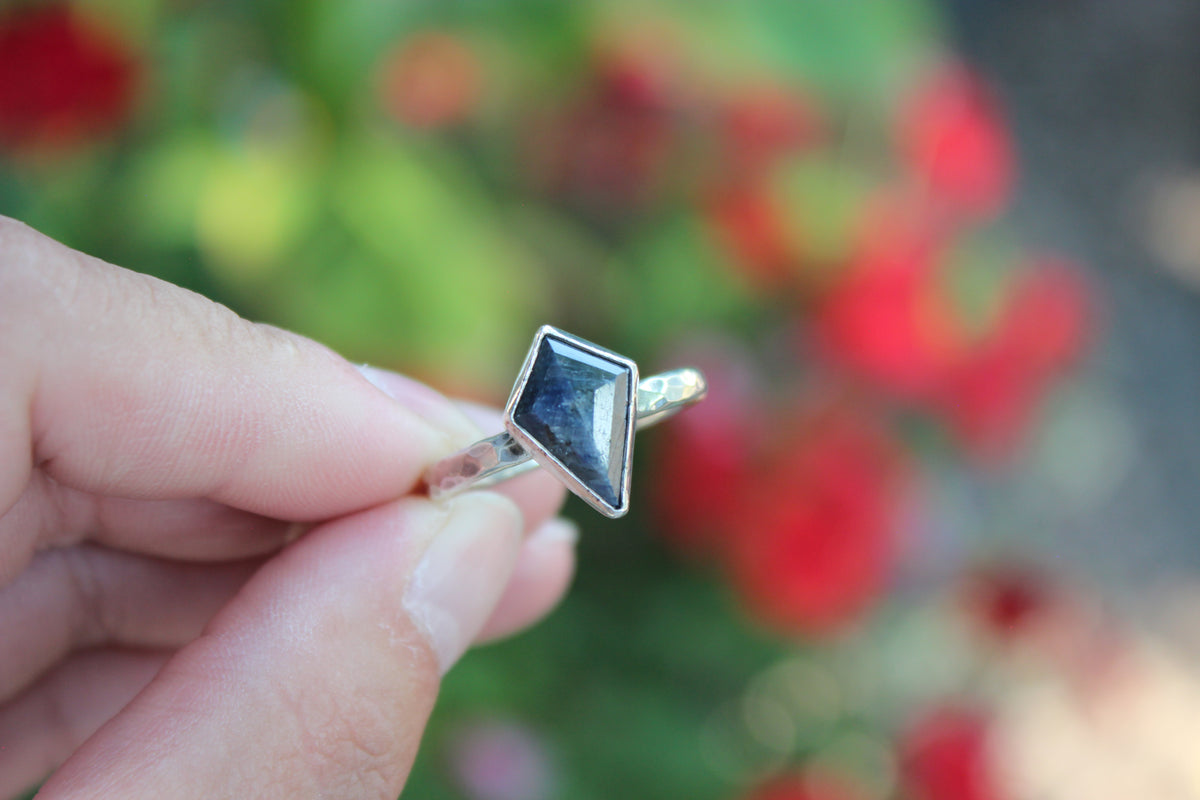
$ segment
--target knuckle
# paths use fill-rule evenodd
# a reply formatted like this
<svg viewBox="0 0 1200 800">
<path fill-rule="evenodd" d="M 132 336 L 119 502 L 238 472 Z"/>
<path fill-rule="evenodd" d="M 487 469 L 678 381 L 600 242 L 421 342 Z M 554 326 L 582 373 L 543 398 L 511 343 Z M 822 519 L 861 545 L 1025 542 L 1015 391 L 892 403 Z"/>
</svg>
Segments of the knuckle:
<svg viewBox="0 0 1200 800">
<path fill-rule="evenodd" d="M 27 259 L 25 255 L 27 247 L 26 241 L 32 234 L 32 230 L 23 223 L 5 216 L 0 216 L 0 263 L 4 268 L 4 272 L 21 268 L 26 265 Z"/>
<path fill-rule="evenodd" d="M 31 307 L 31 301 L 61 301 L 63 297 L 70 297 L 79 280 L 78 254 L 21 222 L 7 217 L 0 218 L 0 298 L 7 298 L 17 310 Z"/>
<path fill-rule="evenodd" d="M 332 350 L 313 340 L 293 332 L 269 324 L 256 322 L 245 322 L 250 328 L 250 335 L 243 337 L 247 344 L 256 348 L 264 359 L 277 368 L 293 369 L 298 367 L 340 370 L 348 371 L 353 368 L 346 361 Z"/>
<path fill-rule="evenodd" d="M 165 307 L 186 305 L 190 313 L 170 317 L 177 320 L 174 333 L 182 339 L 194 336 L 201 349 L 209 353 L 222 355 L 229 354 L 241 341 L 245 340 L 251 324 L 226 306 L 171 285 L 156 281 L 152 293 L 158 303 Z"/>
<path fill-rule="evenodd" d="M 24 260 L 23 255 L 31 241 L 35 239 L 38 235 L 34 230 L 22 222 L 6 216 L 0 215 L 0 253 L 5 267 L 18 266 L 22 264 Z"/>
</svg>

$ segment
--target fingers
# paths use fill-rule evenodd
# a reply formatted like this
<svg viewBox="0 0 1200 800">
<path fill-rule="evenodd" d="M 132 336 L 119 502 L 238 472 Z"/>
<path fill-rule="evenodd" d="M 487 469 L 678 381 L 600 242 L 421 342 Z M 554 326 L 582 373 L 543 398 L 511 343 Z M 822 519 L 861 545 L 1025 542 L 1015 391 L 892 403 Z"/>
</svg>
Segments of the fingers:
<svg viewBox="0 0 1200 800">
<path fill-rule="evenodd" d="M 44 550 L 14 583 L 0 590 L 0 690 L 0 703 L 19 692 L 71 652 L 101 644 L 176 649 L 198 636 L 206 623 L 240 588 L 260 565 L 260 560 L 210 565 L 187 564 L 143 557 L 90 546 Z M 502 637 L 533 624 L 557 603 L 568 586 L 574 566 L 575 525 L 556 518 L 545 523 L 523 542 L 509 583 L 477 642 Z"/>
<path fill-rule="evenodd" d="M 297 521 L 327 518 L 398 497 L 414 485 L 428 462 L 464 443 L 459 432 L 439 428 L 408 407 L 385 396 L 343 359 L 309 340 L 242 320 L 228 310 L 184 289 L 78 254 L 13 221 L 0 219 L 0 360 L 6 371 L 0 390 L 0 511 L 9 508 L 25 485 L 31 459 L 57 481 L 84 491 L 135 498 L 207 497 L 259 514 Z"/>
<path fill-rule="evenodd" d="M 54 482 L 39 471 L 34 471 L 24 492 L 7 514 L 0 518 L 0 540 L 14 541 L 24 535 L 41 547 L 62 546 L 88 539 L 121 549 L 141 549 L 147 553 L 191 560 L 227 560 L 261 554 L 275 550 L 285 542 L 296 526 L 291 523 L 242 511 L 205 499 L 146 501 L 88 494 Z"/>
<path fill-rule="evenodd" d="M 298 522 L 326 519 L 405 495 L 431 461 L 469 443 L 479 434 L 448 400 L 410 380 L 383 392 L 344 360 L 309 340 L 246 321 L 193 293 L 76 253 L 11 220 L 0 218 L 0 361 L 6 376 L 0 387 L 0 516 L 17 502 L 41 472 L 78 494 L 154 500 L 203 497 L 259 515 Z M 115 525 L 101 528 L 123 538 L 105 540 L 121 547 L 179 557 L 230 558 L 268 548 L 261 540 L 241 548 L 236 537 L 203 543 L 194 534 L 166 544 L 160 533 Z M 0 582 L 17 572 L 34 547 L 28 537 L 18 541 L 0 525 Z M 556 509 L 563 490 L 544 478 L 513 485 L 513 495 L 521 503 Z"/>
<path fill-rule="evenodd" d="M 508 581 L 520 546 L 522 521 L 512 502 L 491 493 L 470 493 L 440 507 L 412 497 L 321 525 L 266 564 L 214 620 L 203 636 L 179 652 L 137 698 L 81 748 L 43 788 L 41 797 L 267 797 L 395 798 L 403 785 L 442 673 L 460 656 L 491 614 Z"/>
<path fill-rule="evenodd" d="M 0 797 L 7 798 L 41 780 L 147 685 L 168 657 L 166 653 L 103 649 L 78 654 L 62 664 L 15 700 L 0 707 Z"/>
<path fill-rule="evenodd" d="M 78 529 L 61 523 L 72 517 L 121 546 L 154 550 L 163 526 L 144 524 L 155 513 L 169 522 L 214 513 L 213 504 L 144 503 L 205 498 L 252 514 L 303 522 L 329 518 L 409 492 L 429 462 L 469 442 L 477 433 L 409 392 L 386 395 L 340 358 L 308 340 L 245 321 L 191 293 L 77 254 L 13 222 L 0 220 L 0 436 L 0 516 L 25 522 L 0 531 L 1 576 L 29 553 L 4 541 L 33 526 L 54 538 Z M 519 550 L 520 520 L 512 504 L 491 494 L 472 494 L 439 508 L 419 499 L 392 503 L 328 523 L 269 563 L 220 613 L 207 634 L 184 649 L 138 700 L 97 734 L 47 787 L 47 796 L 99 786 L 116 797 L 177 795 L 182 785 L 198 794 L 394 796 L 403 781 L 441 672 L 454 662 L 503 601 L 498 631 L 537 611 L 504 593 Z M 562 488 L 536 476 L 505 487 L 534 520 L 550 515 L 562 499 Z M 22 504 L 44 477 L 73 491 Z M 243 517 L 250 538 L 270 523 Z M 126 498 L 90 506 L 85 494 Z M 545 592 L 551 581 L 516 581 Z M 520 558 L 554 562 L 527 548 Z"/>
<path fill-rule="evenodd" d="M 272 552 L 300 532 L 297 525 L 232 508 L 206 499 L 152 501 L 98 496 L 56 483 L 39 470 L 33 470 L 22 494 L 7 514 L 0 515 L 0 587 L 23 569 L 36 548 L 71 544 L 87 539 L 119 549 L 184 560 L 231 560 Z M 487 420 L 498 430 L 501 421 L 496 411 L 473 406 L 465 417 L 455 404 L 423 385 L 399 375 L 363 368 L 370 381 L 409 407 L 417 407 L 440 428 L 477 431 L 473 419 Z M 499 485 L 497 490 L 513 499 L 521 509 L 530 531 L 555 514 L 561 506 L 566 491 L 552 475 L 538 470 Z"/>
<path fill-rule="evenodd" d="M 83 546 L 41 552 L 17 581 L 0 590 L 0 702 L 16 694 L 71 651 L 101 644 L 174 649 L 195 638 L 214 614 L 237 592 L 258 566 L 258 561 L 205 566 L 175 563 Z"/>
<path fill-rule="evenodd" d="M 185 565 L 84 546 L 42 553 L 16 583 L 0 591 L 0 640 L 6 644 L 0 655 L 0 797 L 5 797 L 41 778 L 138 692 L 166 658 L 162 652 L 87 650 L 72 656 L 69 652 L 100 643 L 174 649 L 194 639 L 219 606 L 228 601 L 251 575 L 258 562 L 215 565 Z M 559 601 L 569 582 L 574 563 L 575 526 L 563 519 L 549 520 L 522 543 L 510 580 L 475 642 L 503 637 L 536 622 Z"/>
<path fill-rule="evenodd" d="M 151 501 L 95 496 L 58 484 L 36 469 L 20 497 L 8 512 L 0 516 L 0 572 L 0 588 L 23 571 L 36 550 L 71 545 L 87 539 L 112 547 L 186 560 L 232 560 L 272 552 L 299 533 L 300 525 L 264 517 L 202 499 Z"/>
<path fill-rule="evenodd" d="M 484 642 L 510 635 L 533 624 L 547 614 L 561 599 L 568 587 L 574 571 L 575 561 L 575 546 L 578 536 L 577 526 L 567 520 L 555 519 L 545 523 L 524 542 L 510 581 L 494 611 L 477 638 L 476 642 Z"/>
</svg>

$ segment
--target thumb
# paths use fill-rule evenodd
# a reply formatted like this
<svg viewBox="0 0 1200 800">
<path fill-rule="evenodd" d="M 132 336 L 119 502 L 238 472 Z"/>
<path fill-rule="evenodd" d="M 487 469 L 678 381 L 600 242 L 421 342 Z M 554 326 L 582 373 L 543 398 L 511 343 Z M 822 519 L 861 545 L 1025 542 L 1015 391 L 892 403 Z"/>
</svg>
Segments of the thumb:
<svg viewBox="0 0 1200 800">
<path fill-rule="evenodd" d="M 520 544 L 522 521 L 516 506 L 499 495 L 472 492 L 441 506 L 412 497 L 321 525 L 266 565 L 210 624 L 204 635 L 178 653 L 136 699 L 84 744 L 42 789 L 41 798 L 286 797 L 396 798 L 407 776 L 443 673 L 455 662 L 485 623 L 507 584 Z"/>
</svg>

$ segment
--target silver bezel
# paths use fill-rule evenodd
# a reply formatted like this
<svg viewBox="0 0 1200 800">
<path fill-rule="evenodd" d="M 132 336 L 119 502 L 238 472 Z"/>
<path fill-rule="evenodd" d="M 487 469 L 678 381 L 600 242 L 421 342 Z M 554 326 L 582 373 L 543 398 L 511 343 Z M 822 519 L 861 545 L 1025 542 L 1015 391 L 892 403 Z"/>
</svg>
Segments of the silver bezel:
<svg viewBox="0 0 1200 800">
<path fill-rule="evenodd" d="M 525 360 L 524 364 L 504 410 L 504 425 L 509 434 L 528 452 L 538 464 L 556 476 L 569 489 L 595 509 L 609 518 L 617 518 L 626 514 L 629 508 L 630 479 L 634 433 L 637 413 L 638 368 L 634 361 L 549 325 L 543 325 L 537 332 Z M 514 422 L 513 413 L 519 399 L 524 392 L 534 362 L 543 340 L 548 337 L 564 342 L 600 358 L 630 370 L 629 391 L 626 399 L 625 454 L 621 471 L 620 505 L 614 507 L 588 487 L 526 431 Z"/>
</svg>

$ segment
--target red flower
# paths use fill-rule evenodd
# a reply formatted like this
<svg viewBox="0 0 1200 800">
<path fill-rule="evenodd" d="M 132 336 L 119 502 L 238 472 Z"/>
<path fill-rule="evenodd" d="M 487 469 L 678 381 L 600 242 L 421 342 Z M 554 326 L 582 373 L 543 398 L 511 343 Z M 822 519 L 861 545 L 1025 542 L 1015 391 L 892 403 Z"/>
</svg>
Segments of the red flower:
<svg viewBox="0 0 1200 800">
<path fill-rule="evenodd" d="M 860 796 L 846 784 L 831 777 L 796 773 L 774 777 L 766 781 L 744 796 L 743 800 L 855 800 Z"/>
<path fill-rule="evenodd" d="M 988 745 L 989 727 L 987 718 L 977 711 L 951 706 L 936 709 L 919 720 L 903 735 L 900 745 L 900 757 L 903 783 L 916 800 L 1000 800 L 1004 799 L 989 758 Z"/>
<path fill-rule="evenodd" d="M 663 537 L 684 552 L 708 553 L 729 527 L 745 484 L 748 467 L 747 443 L 735 426 L 723 425 L 700 434 L 674 429 L 660 441 L 655 469 L 662 487 L 655 495 L 655 511 Z"/>
<path fill-rule="evenodd" d="M 999 338 L 986 343 L 956 370 L 946 386 L 943 407 L 951 428 L 962 443 L 975 455 L 985 461 L 1002 461 L 1013 452 L 1027 428 L 1045 388 L 1044 377 L 1007 338 Z"/>
<path fill-rule="evenodd" d="M 526 154 L 535 180 L 543 190 L 567 200 L 589 213 L 605 217 L 623 217 L 657 200 L 665 187 L 669 163 L 679 136 L 673 112 L 677 101 L 671 60 L 637 42 L 616 44 L 597 53 L 592 79 L 572 104 L 535 122 L 535 128 L 525 138 Z"/>
<path fill-rule="evenodd" d="M 997 564 L 980 569 L 968 578 L 965 595 L 968 614 L 985 634 L 1001 641 L 1009 641 L 1025 632 L 1054 608 L 1059 601 L 1054 588 L 1047 576 L 1040 570 L 1029 565 Z"/>
<path fill-rule="evenodd" d="M 474 109 L 480 93 L 481 71 L 474 52 L 460 37 L 444 32 L 428 31 L 412 36 L 387 55 L 380 69 L 380 93 L 385 108 L 399 121 L 412 127 L 429 129 L 450 126 L 464 121 Z"/>
<path fill-rule="evenodd" d="M 731 183 L 714 192 L 707 208 L 707 215 L 716 236 L 729 252 L 736 263 L 756 286 L 766 289 L 776 288 L 788 283 L 795 273 L 797 254 L 794 246 L 795 232 L 789 225 L 780 207 L 765 184 L 756 183 Z"/>
<path fill-rule="evenodd" d="M 763 461 L 743 493 L 736 521 L 726 536 L 726 554 L 733 583 L 751 613 L 764 624 L 788 633 L 826 634 L 857 620 L 883 592 L 895 557 L 893 535 L 898 496 L 899 461 L 896 450 L 882 432 L 865 421 L 844 413 L 815 423 L 804 434 L 781 443 L 784 449 L 776 456 Z"/>
<path fill-rule="evenodd" d="M 643 33 L 635 34 L 627 31 L 597 45 L 594 55 L 594 90 L 601 106 L 628 112 L 639 111 L 666 111 L 677 104 L 679 67 L 674 47 Z"/>
<path fill-rule="evenodd" d="M 960 439 L 977 455 L 992 460 L 1008 457 L 1024 432 L 1051 379 L 1082 351 L 1089 331 L 1087 291 L 1077 272 L 1060 261 L 1038 261 L 1013 282 L 998 326 L 974 351 L 957 366 L 946 383 L 941 404 Z"/>
<path fill-rule="evenodd" d="M 75 14 L 68 6 L 58 4 L 45 6 L 21 6 L 0 16 L 0 145 L 10 149 L 60 149 L 113 133 L 127 122 L 133 106 L 137 77 L 136 63 L 129 46 L 87 17 Z"/>
<path fill-rule="evenodd" d="M 1090 329 L 1087 291 L 1077 269 L 1062 259 L 1045 257 L 1030 262 L 1010 281 L 994 321 L 987 330 L 975 330 L 949 289 L 946 233 L 935 220 L 903 209 L 894 199 L 886 198 L 865 214 L 858 253 L 812 314 L 811 333 L 818 352 L 830 362 L 887 391 L 892 396 L 941 414 L 963 443 L 977 455 L 989 460 L 1009 455 L 1026 427 L 1054 376 L 1082 351 Z"/>
<path fill-rule="evenodd" d="M 1011 290 L 1002 336 L 1010 340 L 1013 349 L 1023 353 L 1029 362 L 1041 370 L 1052 371 L 1068 366 L 1084 349 L 1091 329 L 1088 289 L 1079 267 L 1063 258 L 1046 256 L 1031 261 Z"/>
<path fill-rule="evenodd" d="M 1013 180 L 1014 162 L 1011 143 L 996 104 L 984 83 L 961 65 L 950 65 L 937 72 L 912 95 L 901 108 L 898 125 L 899 148 L 910 169 L 949 210 L 977 217 L 988 217 L 1001 210 L 1008 201 Z"/>
<path fill-rule="evenodd" d="M 860 252 L 818 308 L 813 319 L 813 333 L 820 352 L 831 361 L 907 400 L 926 400 L 934 395 L 967 346 L 965 328 L 944 286 L 940 237 L 924 222 L 885 207 L 881 213 L 867 213 Z"/>
<path fill-rule="evenodd" d="M 710 379 L 710 395 L 703 403 L 674 419 L 655 452 L 654 507 L 663 538 L 686 553 L 712 556 L 723 565 L 748 611 L 761 623 L 787 633 L 826 634 L 857 620 L 883 592 L 894 560 L 893 524 L 898 510 L 903 465 L 892 440 L 869 420 L 843 407 L 822 406 L 822 414 L 792 412 L 788 417 L 806 416 L 803 429 L 787 431 L 796 421 L 771 415 L 753 397 L 755 387 L 735 354 L 709 350 L 709 358 L 679 359 L 698 362 Z"/>
<path fill-rule="evenodd" d="M 706 193 L 702 209 L 719 243 L 728 251 L 736 266 L 759 288 L 770 290 L 783 286 L 794 280 L 801 253 L 797 221 L 790 216 L 771 187 L 770 171 L 782 157 L 812 146 L 822 134 L 822 124 L 812 104 L 804 95 L 776 84 L 764 83 L 741 88 L 719 111 L 716 119 L 719 150 L 714 184 Z"/>
<path fill-rule="evenodd" d="M 679 362 L 697 364 L 708 378 L 709 390 L 704 402 L 673 419 L 670 427 L 665 425 L 654 452 L 656 482 L 651 500 L 657 523 L 657 528 L 668 542 L 687 554 L 715 554 L 736 519 L 742 495 L 750 481 L 751 462 L 761 436 L 751 421 L 757 412 L 752 399 L 752 379 L 735 359 L 746 357 L 741 352 L 721 352 L 721 348 L 708 347 L 702 353 L 681 355 Z"/>
</svg>

